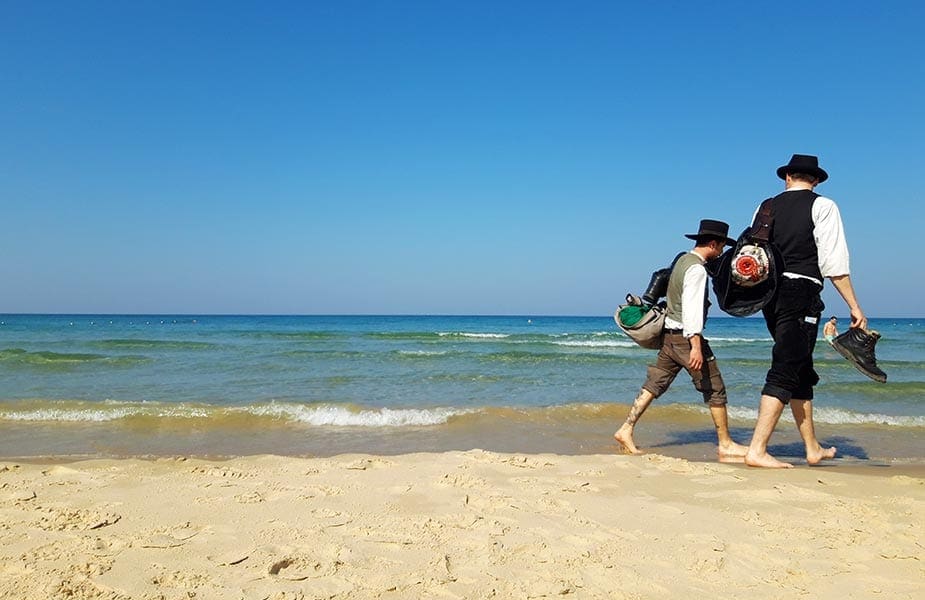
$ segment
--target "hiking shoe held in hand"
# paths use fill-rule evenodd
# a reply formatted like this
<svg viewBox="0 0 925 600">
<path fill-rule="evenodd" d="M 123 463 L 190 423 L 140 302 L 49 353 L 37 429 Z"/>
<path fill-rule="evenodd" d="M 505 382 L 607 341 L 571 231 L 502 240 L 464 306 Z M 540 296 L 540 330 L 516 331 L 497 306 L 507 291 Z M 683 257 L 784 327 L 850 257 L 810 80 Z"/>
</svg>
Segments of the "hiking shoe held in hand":
<svg viewBox="0 0 925 600">
<path fill-rule="evenodd" d="M 834 338 L 832 345 L 839 353 L 847 359 L 862 373 L 877 382 L 886 383 L 887 374 L 876 365 L 875 346 L 881 336 L 877 331 L 858 328 L 852 328 Z"/>
</svg>

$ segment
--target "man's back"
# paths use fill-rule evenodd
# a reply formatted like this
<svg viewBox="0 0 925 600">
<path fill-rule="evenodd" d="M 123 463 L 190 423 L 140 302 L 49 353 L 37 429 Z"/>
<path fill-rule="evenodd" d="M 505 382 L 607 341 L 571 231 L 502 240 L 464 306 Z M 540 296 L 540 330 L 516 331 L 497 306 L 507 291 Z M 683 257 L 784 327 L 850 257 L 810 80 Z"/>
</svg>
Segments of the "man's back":
<svg viewBox="0 0 925 600">
<path fill-rule="evenodd" d="M 679 322 L 683 322 L 683 315 L 685 310 L 705 310 L 705 303 L 706 297 L 704 297 L 704 304 L 694 307 L 683 307 L 684 283 L 685 275 L 691 267 L 702 265 L 703 261 L 695 252 L 687 252 L 678 258 L 674 265 L 669 281 L 667 295 L 667 316 L 673 320 Z"/>
</svg>

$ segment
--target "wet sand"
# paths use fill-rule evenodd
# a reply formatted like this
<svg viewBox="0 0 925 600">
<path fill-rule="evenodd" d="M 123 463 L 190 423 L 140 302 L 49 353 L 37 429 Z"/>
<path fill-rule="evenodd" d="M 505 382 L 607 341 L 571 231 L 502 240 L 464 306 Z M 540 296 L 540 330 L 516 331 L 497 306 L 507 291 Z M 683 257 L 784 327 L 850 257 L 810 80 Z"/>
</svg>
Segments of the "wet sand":
<svg viewBox="0 0 925 600">
<path fill-rule="evenodd" d="M 597 410 L 523 411 L 508 409 L 454 419 L 445 424 L 421 427 L 314 427 L 269 420 L 245 428 L 235 421 L 215 424 L 211 419 L 166 422 L 121 420 L 103 422 L 47 423 L 0 422 L 0 458 L 70 457 L 95 458 L 156 457 L 177 455 L 218 458 L 264 454 L 306 457 L 324 457 L 350 453 L 390 455 L 424 452 L 468 451 L 475 448 L 510 453 L 577 455 L 620 453 L 612 435 L 626 417 L 629 406 L 613 403 Z M 817 423 L 817 433 L 823 445 L 838 447 L 838 457 L 832 464 L 843 466 L 925 465 L 925 438 L 920 427 Z M 656 405 L 649 409 L 635 431 L 636 445 L 647 451 L 683 459 L 712 462 L 716 461 L 716 435 L 708 412 L 681 411 Z M 770 450 L 774 455 L 796 464 L 805 464 L 802 445 L 794 424 L 784 417 L 772 438 Z M 729 420 L 732 437 L 741 443 L 748 444 L 755 421 L 735 418 Z"/>
</svg>

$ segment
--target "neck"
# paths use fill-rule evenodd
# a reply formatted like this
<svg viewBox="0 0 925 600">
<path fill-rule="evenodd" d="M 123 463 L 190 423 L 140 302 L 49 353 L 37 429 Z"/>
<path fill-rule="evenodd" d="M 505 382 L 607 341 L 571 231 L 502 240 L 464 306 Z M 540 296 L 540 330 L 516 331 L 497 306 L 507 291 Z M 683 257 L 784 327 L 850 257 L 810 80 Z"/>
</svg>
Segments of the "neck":
<svg viewBox="0 0 925 600">
<path fill-rule="evenodd" d="M 694 247 L 692 251 L 700 257 L 705 262 L 709 257 L 710 249 L 706 247 Z"/>
<path fill-rule="evenodd" d="M 807 182 L 801 181 L 794 181 L 788 180 L 786 184 L 786 191 L 807 190 L 812 191 L 815 186 Z"/>
</svg>

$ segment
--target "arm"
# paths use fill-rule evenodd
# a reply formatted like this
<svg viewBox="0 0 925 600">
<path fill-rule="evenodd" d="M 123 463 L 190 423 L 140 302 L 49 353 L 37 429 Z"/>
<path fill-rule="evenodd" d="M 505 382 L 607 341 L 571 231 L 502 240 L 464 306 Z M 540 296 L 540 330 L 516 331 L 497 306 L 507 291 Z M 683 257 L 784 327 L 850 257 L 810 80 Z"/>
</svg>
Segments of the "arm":
<svg viewBox="0 0 925 600">
<path fill-rule="evenodd" d="M 867 320 L 858 302 L 850 279 L 849 256 L 842 220 L 837 205 L 830 199 L 820 196 L 814 201 L 812 216 L 814 223 L 820 270 L 823 276 L 829 278 L 848 306 L 851 316 L 850 327 L 867 329 Z"/>
<path fill-rule="evenodd" d="M 812 217 L 814 225 L 814 237 L 817 248 L 820 271 L 823 277 L 831 278 L 835 276 L 850 274 L 849 255 L 843 224 L 837 205 L 830 199 L 820 195 L 815 201 L 812 210 Z"/>
<path fill-rule="evenodd" d="M 682 311 L 683 335 L 690 340 L 691 345 L 690 360 L 690 369 L 695 370 L 701 370 L 703 363 L 703 358 L 701 344 L 701 335 L 704 325 L 704 301 L 706 290 L 707 276 L 705 268 L 701 265 L 693 265 L 685 272 L 682 291 Z"/>
<path fill-rule="evenodd" d="M 690 363 L 689 365 L 691 370 L 698 371 L 703 367 L 703 357 L 701 343 L 701 334 L 695 334 L 689 338 L 691 344 L 690 359 Z"/>
<path fill-rule="evenodd" d="M 851 321 L 850 328 L 858 328 L 867 329 L 867 319 L 862 310 L 857 300 L 849 274 L 829 277 L 836 289 L 845 301 L 850 311 L 851 317 Z"/>
</svg>

